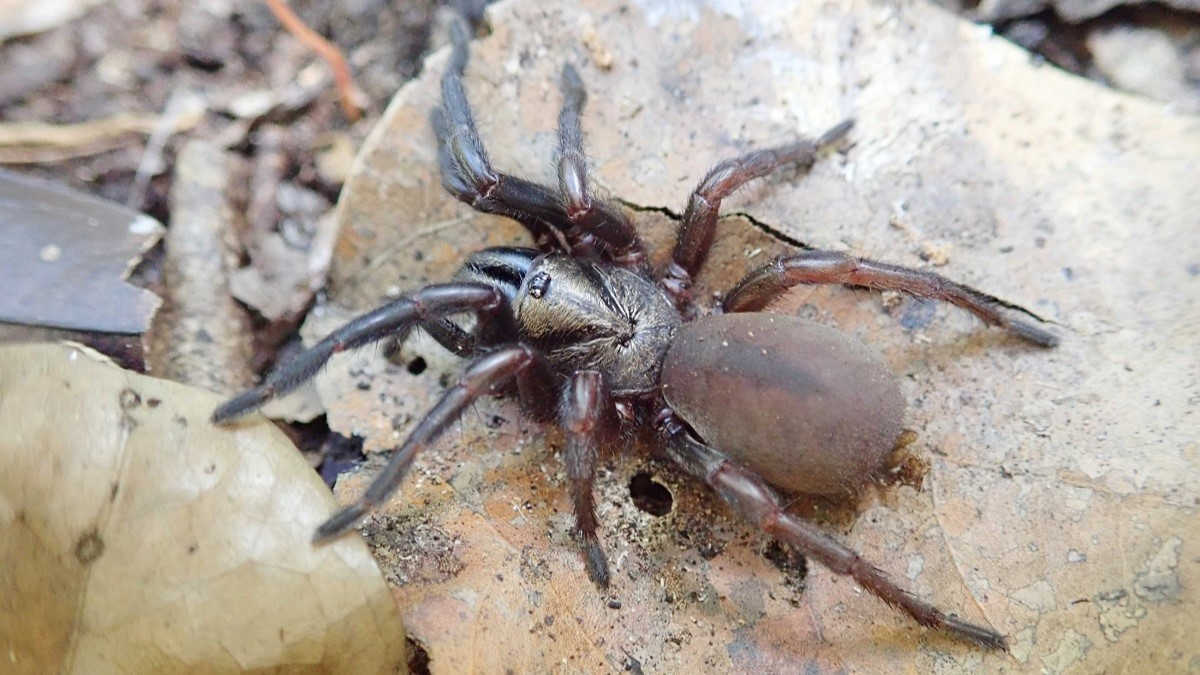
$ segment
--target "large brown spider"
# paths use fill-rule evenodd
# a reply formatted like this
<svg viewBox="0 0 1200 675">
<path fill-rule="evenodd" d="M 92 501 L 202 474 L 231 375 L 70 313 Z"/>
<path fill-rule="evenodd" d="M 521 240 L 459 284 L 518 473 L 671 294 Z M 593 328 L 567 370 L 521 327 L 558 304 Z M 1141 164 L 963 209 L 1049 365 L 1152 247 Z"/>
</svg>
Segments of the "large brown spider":
<svg viewBox="0 0 1200 675">
<path fill-rule="evenodd" d="M 557 422 L 566 430 L 565 459 L 587 574 L 600 587 L 608 585 L 608 565 L 596 533 L 593 488 L 599 446 L 619 439 L 621 432 L 652 426 L 667 457 L 718 492 L 735 510 L 770 534 L 866 588 L 922 624 L 993 649 L 1006 646 L 1002 634 L 948 615 L 904 590 L 852 550 L 787 512 L 774 488 L 819 494 L 842 493 L 863 483 L 881 468 L 900 435 L 904 403 L 893 377 L 874 353 L 839 332 L 792 317 L 757 311 L 796 284 L 834 283 L 896 290 L 953 303 L 1040 346 L 1054 346 L 1056 336 L 1011 314 L 1020 308 L 932 273 L 816 249 L 785 257 L 748 274 L 706 315 L 692 302 L 690 284 L 710 250 L 721 200 L 746 182 L 790 163 L 810 167 L 819 148 L 839 141 L 853 126 L 847 119 L 818 138 L 753 152 L 719 163 L 692 192 L 669 265 L 652 274 L 635 228 L 620 207 L 594 197 L 588 185 L 580 119 L 586 96 L 579 74 L 569 64 L 562 69 L 558 190 L 493 170 L 476 130 L 461 78 L 469 55 L 465 28 L 454 24 L 452 60 L 442 80 L 442 105 L 432 115 L 444 188 L 479 211 L 509 216 L 526 226 L 538 248 L 490 248 L 471 255 L 451 283 L 431 285 L 356 318 L 213 412 L 218 423 L 255 409 L 313 376 L 334 353 L 386 339 L 402 339 L 418 325 L 454 354 L 473 359 L 461 377 L 418 424 L 363 495 L 317 528 L 316 541 L 341 535 L 398 488 L 418 452 L 430 446 L 473 400 L 514 382 L 524 408 L 539 420 Z M 474 313 L 475 325 L 466 331 L 451 316 Z"/>
</svg>

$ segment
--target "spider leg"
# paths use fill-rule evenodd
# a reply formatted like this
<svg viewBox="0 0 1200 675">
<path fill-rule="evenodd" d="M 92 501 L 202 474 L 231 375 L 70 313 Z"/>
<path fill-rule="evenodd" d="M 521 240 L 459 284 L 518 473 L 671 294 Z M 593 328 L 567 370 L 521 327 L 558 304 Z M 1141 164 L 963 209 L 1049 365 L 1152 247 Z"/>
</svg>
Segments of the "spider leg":
<svg viewBox="0 0 1200 675">
<path fill-rule="evenodd" d="M 749 273 L 725 297 L 722 308 L 728 312 L 757 311 L 786 290 L 799 284 L 840 283 L 886 290 L 896 290 L 951 303 L 971 312 L 988 324 L 1002 327 L 1024 339 L 1042 346 L 1050 347 L 1058 344 L 1058 336 L 1031 323 L 1010 316 L 1006 310 L 1016 310 L 1040 319 L 1028 311 L 965 285 L 950 280 L 931 272 L 858 258 L 837 252 L 815 250 L 783 258 Z"/>
<path fill-rule="evenodd" d="M 764 176 L 787 164 L 796 164 L 806 169 L 814 163 L 816 154 L 822 147 L 835 143 L 845 136 L 853 126 L 853 120 L 848 119 L 833 127 L 816 140 L 802 139 L 786 145 L 754 151 L 741 156 L 725 160 L 713 167 L 691 194 L 678 235 L 671 262 L 666 269 L 661 283 L 680 308 L 689 302 L 692 280 L 704 263 L 713 242 L 720 204 L 723 199 L 750 180 Z"/>
<path fill-rule="evenodd" d="M 417 454 L 435 442 L 449 425 L 459 418 L 462 411 L 479 397 L 486 394 L 529 366 L 535 360 L 535 351 L 520 344 L 498 349 L 479 358 L 468 367 L 455 386 L 447 390 L 393 455 L 388 464 L 357 501 L 345 507 L 318 527 L 314 536 L 314 543 L 323 542 L 338 536 L 349 530 L 362 516 L 383 503 L 402 481 Z"/>
<path fill-rule="evenodd" d="M 475 336 L 464 330 L 447 317 L 430 321 L 422 322 L 419 326 L 440 345 L 452 354 L 460 358 L 470 358 L 478 354 L 479 348 L 478 342 Z M 409 338 L 412 332 L 412 327 L 399 333 L 391 335 L 384 339 L 381 349 L 382 354 L 391 361 L 395 356 Z"/>
<path fill-rule="evenodd" d="M 478 354 L 479 346 L 476 337 L 448 318 L 435 319 L 437 320 L 423 322 L 420 327 L 443 347 L 460 358 L 469 358 Z"/>
<path fill-rule="evenodd" d="M 536 352 L 532 363 L 516 375 L 517 393 L 523 409 L 533 418 L 540 422 L 547 423 L 555 421 L 559 415 L 560 392 L 562 388 L 561 378 L 556 375 L 546 359 L 540 352 Z"/>
<path fill-rule="evenodd" d="M 431 118 L 439 144 L 439 159 L 443 187 L 454 196 L 481 212 L 505 216 L 516 220 L 527 228 L 540 251 L 565 250 L 550 222 L 567 222 L 566 214 L 553 190 L 527 180 L 493 171 L 479 144 L 477 155 L 471 144 L 462 140 L 465 135 L 475 133 L 474 129 L 451 129 L 445 109 L 436 109 Z"/>
<path fill-rule="evenodd" d="M 596 248 L 598 238 L 601 248 L 619 265 L 635 268 L 643 266 L 646 258 L 642 244 L 632 223 L 619 208 L 604 200 L 595 201 L 588 187 L 581 121 L 581 113 L 587 99 L 586 90 L 578 72 L 568 63 L 562 70 L 561 88 L 563 96 L 563 104 L 559 117 L 559 154 L 558 165 L 559 189 L 566 206 L 566 214 L 573 227 L 565 233 L 575 255 L 586 255 Z"/>
<path fill-rule="evenodd" d="M 479 211 L 511 217 L 524 225 L 543 251 L 564 249 L 557 228 L 568 221 L 566 211 L 554 190 L 530 181 L 495 171 L 489 162 L 485 148 L 478 134 L 462 82 L 462 76 L 468 57 L 468 36 L 461 20 L 451 24 L 453 50 L 451 60 L 442 79 L 442 105 L 433 111 L 431 120 L 438 143 L 439 164 L 444 188 L 457 198 Z"/>
<path fill-rule="evenodd" d="M 776 538 L 794 547 L 805 555 L 816 559 L 833 572 L 851 577 L 860 585 L 890 605 L 905 612 L 921 625 L 943 631 L 955 637 L 992 649 L 1006 649 L 1006 639 L 994 630 L 967 622 L 947 614 L 896 585 L 880 570 L 849 548 L 833 539 L 814 526 L 786 512 L 779 497 L 760 477 L 730 460 L 717 450 L 693 439 L 674 415 L 666 411 L 660 418 L 660 428 L 667 437 L 667 454 L 689 473 L 707 483 L 742 516 Z"/>
<path fill-rule="evenodd" d="M 491 312 L 507 306 L 507 302 L 501 291 L 481 283 L 448 283 L 428 286 L 408 296 L 401 298 L 352 320 L 320 341 L 315 346 L 283 364 L 267 376 L 261 384 L 225 402 L 214 411 L 211 418 L 214 423 L 221 423 L 259 408 L 268 401 L 288 392 L 317 373 L 333 354 L 380 340 L 397 333 L 406 333 L 415 323 L 463 311 Z"/>
<path fill-rule="evenodd" d="M 470 331 L 463 329 L 457 321 L 443 317 L 421 323 L 420 327 L 445 349 L 460 358 L 469 358 L 478 354 L 481 347 L 511 341 L 516 332 L 509 303 L 488 312 L 477 312 L 477 321 Z M 460 282 L 477 282 L 493 287 L 502 292 L 510 304 L 516 301 L 523 279 L 533 262 L 540 254 L 538 250 L 516 247 L 491 247 L 471 254 L 455 275 L 454 280 Z M 388 338 L 384 347 L 384 353 L 389 356 L 397 351 L 408 337 L 407 331 Z"/>
<path fill-rule="evenodd" d="M 568 387 L 563 391 L 563 425 L 567 432 L 567 444 L 564 456 L 573 500 L 576 522 L 575 529 L 582 547 L 588 575 L 592 582 L 602 588 L 607 588 L 610 579 L 606 556 L 596 534 L 597 524 L 593 491 L 596 471 L 598 441 L 610 422 L 604 411 L 612 411 L 611 400 L 603 385 L 602 375 L 599 371 L 587 370 L 575 372 Z"/>
</svg>

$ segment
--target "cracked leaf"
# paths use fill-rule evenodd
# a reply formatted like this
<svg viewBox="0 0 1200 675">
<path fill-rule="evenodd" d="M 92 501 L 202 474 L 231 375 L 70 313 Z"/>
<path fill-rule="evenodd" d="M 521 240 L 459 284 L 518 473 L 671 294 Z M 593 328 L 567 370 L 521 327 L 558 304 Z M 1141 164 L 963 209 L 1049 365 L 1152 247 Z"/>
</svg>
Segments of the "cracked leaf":
<svg viewBox="0 0 1200 675">
<path fill-rule="evenodd" d="M 743 274 L 802 243 L 920 267 L 929 256 L 939 271 L 1059 321 L 1065 342 L 1052 352 L 1029 348 L 951 307 L 835 287 L 797 288 L 772 308 L 836 326 L 879 349 L 900 380 L 916 440 L 908 450 L 930 466 L 922 484 L 867 489 L 856 505 L 796 505 L 924 598 L 1011 636 L 1010 655 L 986 654 L 924 632 L 846 580 L 812 563 L 802 583 L 771 559 L 769 539 L 731 516 L 717 498 L 661 463 L 636 452 L 607 458 L 597 485 L 601 536 L 613 566 L 613 587 L 602 595 L 588 583 L 574 541 L 557 434 L 524 420 L 511 400 L 481 400 L 416 466 L 396 497 L 362 528 L 394 580 L 412 635 L 429 653 L 432 672 L 491 671 L 532 662 L 581 671 L 913 671 L 1181 669 L 1198 656 L 1189 626 L 1197 625 L 1196 512 L 1199 456 L 1188 426 L 1200 369 L 1194 347 L 1200 309 L 1193 297 L 1200 252 L 1196 229 L 1197 120 L 1032 63 L 1021 50 L 926 4 L 590 1 L 551 8 L 516 0 L 491 8 L 492 35 L 475 42 L 465 82 L 494 167 L 553 185 L 559 71 L 566 60 L 578 66 L 591 94 L 583 118 L 593 180 L 629 206 L 657 264 L 663 264 L 689 191 L 715 162 L 752 148 L 820 132 L 847 115 L 858 119 L 845 150 L 822 158 L 806 176 L 790 169 L 748 185 L 725 202 L 718 238 L 697 295 L 726 290 Z M 307 340 L 405 290 L 450 277 L 469 251 L 530 241 L 516 222 L 474 213 L 442 191 L 428 119 L 448 53 L 442 51 L 397 95 L 361 153 L 338 207 L 341 226 L 328 304 L 304 328 Z M 462 365 L 420 338 L 389 363 L 374 348 L 338 356 L 317 382 L 334 428 L 379 451 L 396 445 Z M 1163 570 L 1162 547 L 1177 537 L 1179 602 L 1150 603 L 1135 595 L 1139 575 Z M 644 473 L 670 491 L 673 507 L 662 517 L 637 509 L 629 486 Z M 1110 643 L 1099 594 L 1124 588 L 1135 623 Z M 379 458 L 338 484 L 342 500 L 359 493 L 382 463 Z M 613 57 L 596 65 L 581 26 Z M 431 566 L 415 565 L 411 552 L 429 546 Z"/>
</svg>

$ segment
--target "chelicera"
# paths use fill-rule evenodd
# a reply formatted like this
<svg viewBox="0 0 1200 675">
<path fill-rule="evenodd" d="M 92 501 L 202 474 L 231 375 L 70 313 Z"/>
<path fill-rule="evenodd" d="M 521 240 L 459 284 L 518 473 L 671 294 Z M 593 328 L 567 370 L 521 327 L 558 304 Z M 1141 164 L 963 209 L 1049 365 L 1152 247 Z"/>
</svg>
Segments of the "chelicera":
<svg viewBox="0 0 1200 675">
<path fill-rule="evenodd" d="M 608 564 L 597 535 L 593 491 L 598 449 L 649 428 L 667 458 L 716 491 L 737 512 L 774 537 L 857 583 L 920 623 L 989 648 L 1005 647 L 1001 633 L 951 616 L 894 584 L 881 570 L 815 527 L 789 513 L 776 490 L 822 494 L 845 493 L 865 482 L 883 466 L 900 435 L 904 403 L 892 374 L 871 350 L 835 330 L 793 317 L 759 311 L 793 285 L 833 283 L 893 290 L 950 302 L 1039 346 L 1053 346 L 1057 340 L 1051 332 L 1018 317 L 1019 308 L 933 273 L 815 249 L 791 255 L 752 271 L 709 311 L 695 305 L 689 289 L 712 244 L 721 200 L 743 184 L 785 165 L 811 166 L 819 149 L 840 141 L 853 126 L 848 119 L 817 138 L 753 152 L 721 162 L 702 179 L 690 197 L 669 265 L 652 272 L 636 229 L 620 207 L 596 197 L 589 187 L 580 118 L 587 97 L 579 74 L 568 64 L 562 71 L 557 189 L 498 172 L 492 167 L 475 126 L 461 79 L 469 56 L 466 30 L 455 24 L 451 61 L 442 80 L 442 102 L 432 115 L 444 188 L 477 210 L 511 217 L 526 226 L 537 247 L 488 248 L 471 255 L 450 283 L 427 286 L 354 319 L 267 376 L 260 385 L 219 406 L 212 419 L 220 423 L 255 409 L 313 376 L 334 353 L 386 339 L 400 340 L 418 326 L 470 365 L 420 422 L 363 495 L 317 528 L 317 542 L 343 534 L 398 487 L 415 459 L 478 397 L 513 386 L 528 414 L 566 430 L 565 462 L 586 573 L 597 586 L 608 586 Z"/>
</svg>

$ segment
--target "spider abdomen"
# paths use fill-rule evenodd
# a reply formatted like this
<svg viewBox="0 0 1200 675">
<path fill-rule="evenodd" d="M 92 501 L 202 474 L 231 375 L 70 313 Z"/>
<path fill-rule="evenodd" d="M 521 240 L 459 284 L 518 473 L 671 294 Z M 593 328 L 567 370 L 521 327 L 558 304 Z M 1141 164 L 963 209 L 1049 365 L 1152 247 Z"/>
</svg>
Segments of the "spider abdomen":
<svg viewBox="0 0 1200 675">
<path fill-rule="evenodd" d="M 900 434 L 904 405 L 897 383 L 879 356 L 858 342 L 830 328 L 788 316 L 754 313 L 736 313 L 708 317 L 683 325 L 667 354 L 659 380 L 667 403 L 708 443 L 779 487 L 798 492 L 818 494 L 844 493 L 860 484 L 883 467 Z"/>
</svg>

